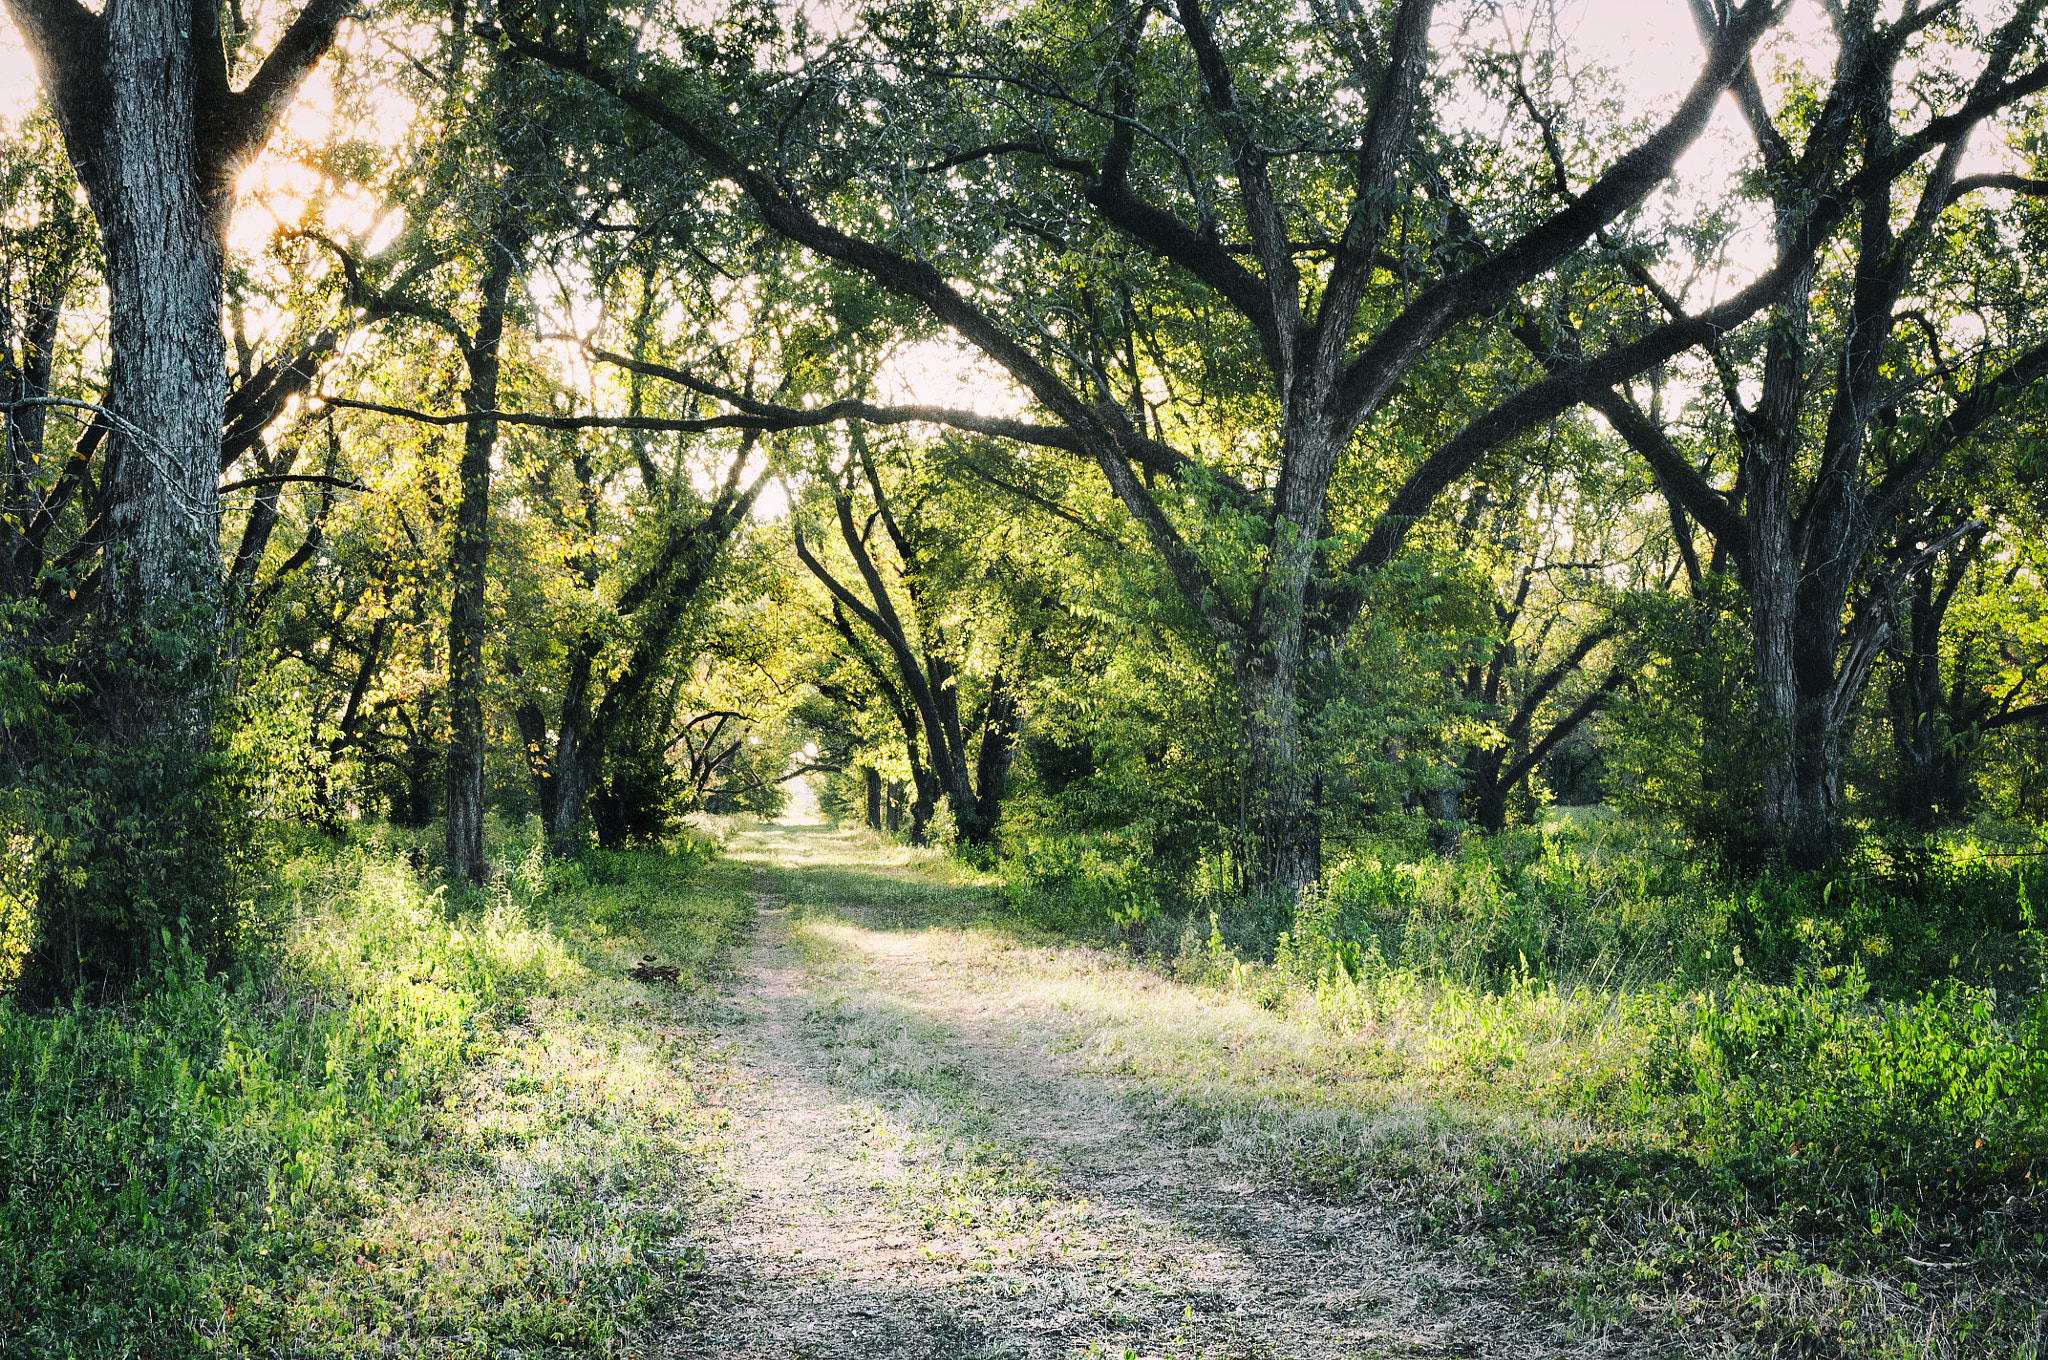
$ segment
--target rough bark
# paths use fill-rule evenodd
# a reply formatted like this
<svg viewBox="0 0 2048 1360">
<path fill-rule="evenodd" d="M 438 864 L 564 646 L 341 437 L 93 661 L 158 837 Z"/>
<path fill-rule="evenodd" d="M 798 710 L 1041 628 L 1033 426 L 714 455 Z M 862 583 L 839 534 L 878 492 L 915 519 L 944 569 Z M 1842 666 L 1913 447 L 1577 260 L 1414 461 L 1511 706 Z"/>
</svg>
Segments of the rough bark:
<svg viewBox="0 0 2048 1360">
<path fill-rule="evenodd" d="M 104 400 L 105 460 L 92 544 L 101 552 L 81 720 L 95 772 L 82 776 L 102 804 L 85 821 L 101 829 L 86 853 L 87 886 L 49 884 L 43 926 L 68 915 L 69 940 L 41 942 L 34 967 L 56 973 L 44 981 L 66 991 L 97 976 L 120 977 L 147 965 L 166 929 L 187 931 L 200 952 L 215 956 L 232 946 L 231 925 L 220 912 L 226 811 L 208 775 L 224 615 L 219 564 L 219 466 L 228 369 L 221 322 L 225 241 L 236 174 L 262 147 L 298 85 L 334 39 L 347 0 L 312 0 L 241 91 L 232 90 L 217 8 L 181 0 L 117 0 L 96 13 L 72 0 L 7 0 L 8 11 L 25 37 L 101 236 L 108 289 L 109 384 Z"/>
<path fill-rule="evenodd" d="M 1248 711 L 1244 732 L 1246 795 L 1240 804 L 1248 809 L 1248 885 L 1295 891 L 1320 879 L 1321 830 L 1310 800 L 1311 771 L 1302 744 L 1302 725 L 1298 691 L 1299 629 L 1284 630 L 1274 649 L 1281 654 L 1270 667 L 1260 668 L 1238 683 Z"/>
</svg>

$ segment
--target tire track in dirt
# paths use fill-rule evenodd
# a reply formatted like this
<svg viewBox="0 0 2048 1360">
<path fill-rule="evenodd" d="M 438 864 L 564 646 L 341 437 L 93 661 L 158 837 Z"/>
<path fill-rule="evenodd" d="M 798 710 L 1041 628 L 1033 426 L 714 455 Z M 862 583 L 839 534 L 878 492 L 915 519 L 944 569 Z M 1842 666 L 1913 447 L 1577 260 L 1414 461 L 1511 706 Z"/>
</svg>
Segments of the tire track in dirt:
<svg viewBox="0 0 2048 1360">
<path fill-rule="evenodd" d="M 988 949 L 960 931 L 836 930 L 842 965 L 829 975 L 806 963 L 804 929 L 780 902 L 757 893 L 757 922 L 739 957 L 733 1020 L 717 1039 L 728 1076 L 719 1098 L 731 1111 L 729 1152 L 711 1204 L 696 1302 L 662 1347 L 673 1356 L 802 1357 L 1333 1357 L 1411 1355 L 1510 1358 L 1628 1353 L 1620 1342 L 1568 1336 L 1495 1282 L 1399 1238 L 1394 1223 L 1363 1205 L 1326 1203 L 1235 1179 L 1208 1148 L 1167 1140 L 1136 1122 L 1117 1082 L 1055 1052 L 1072 1045 L 1074 1021 L 982 965 Z M 827 834 L 817 832 L 791 857 L 786 835 L 749 838 L 739 852 L 786 869 L 830 860 Z M 883 1064 L 892 1050 L 907 1062 L 900 1090 Z"/>
</svg>

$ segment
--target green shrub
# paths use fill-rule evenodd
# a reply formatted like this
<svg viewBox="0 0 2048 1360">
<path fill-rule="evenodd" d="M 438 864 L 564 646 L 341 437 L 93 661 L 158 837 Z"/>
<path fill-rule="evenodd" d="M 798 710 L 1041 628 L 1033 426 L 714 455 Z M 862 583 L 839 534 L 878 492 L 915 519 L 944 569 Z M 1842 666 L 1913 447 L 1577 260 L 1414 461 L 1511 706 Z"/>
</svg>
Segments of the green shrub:
<svg viewBox="0 0 2048 1360">
<path fill-rule="evenodd" d="M 1173 889 L 1144 853 L 1144 835 L 1105 834 L 1026 838 L 1012 845 L 1004 865 L 1006 903 L 1019 917 L 1044 929 L 1084 933 L 1142 926 L 1160 917 L 1165 903 L 1173 901 Z"/>
<path fill-rule="evenodd" d="M 1989 990 L 1944 982 L 1916 1001 L 1866 1004 L 1870 986 L 1853 967 L 1828 980 L 1804 979 L 1788 987 L 1741 981 L 1673 1009 L 1644 1075 L 1679 1098 L 1675 1117 L 1683 1142 L 1730 1166 L 1744 1182 L 1781 1196 L 1808 1193 L 1810 1186 L 1847 1179 L 1871 1200 L 1934 1208 L 2019 1191 L 2048 1163 L 2048 993 L 2038 992 L 2016 1016 L 2001 1017 L 1998 996 Z"/>
</svg>

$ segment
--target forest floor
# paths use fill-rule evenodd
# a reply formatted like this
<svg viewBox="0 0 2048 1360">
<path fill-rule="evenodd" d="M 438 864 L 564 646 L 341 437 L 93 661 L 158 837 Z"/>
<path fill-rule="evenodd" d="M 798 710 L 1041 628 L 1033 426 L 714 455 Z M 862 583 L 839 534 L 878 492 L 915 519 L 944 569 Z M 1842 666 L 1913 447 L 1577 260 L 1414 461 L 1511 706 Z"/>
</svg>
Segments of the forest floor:
<svg viewBox="0 0 2048 1360">
<path fill-rule="evenodd" d="M 1246 1171 L 1224 1141 L 1158 1118 L 1159 1086 L 1111 1056 L 1150 1035 L 1260 1036 L 1272 1020 L 1242 998 L 1177 984 L 1113 951 L 1037 942 L 994 924 L 990 889 L 943 880 L 950 868 L 864 835 L 802 825 L 764 825 L 734 833 L 728 854 L 753 867 L 756 911 L 700 1080 L 703 1098 L 730 1111 L 728 1138 L 698 1223 L 706 1255 L 689 1310 L 658 1346 L 674 1356 L 1106 1356 L 1123 1357 L 1548 1356 L 1640 1353 L 1626 1336 L 1566 1324 L 1446 1247 L 1424 1247 L 1368 1202 L 1307 1199 Z M 1235 1039 L 1218 1038 L 1216 1070 L 1195 1074 L 1212 1090 L 1233 1080 Z"/>
</svg>

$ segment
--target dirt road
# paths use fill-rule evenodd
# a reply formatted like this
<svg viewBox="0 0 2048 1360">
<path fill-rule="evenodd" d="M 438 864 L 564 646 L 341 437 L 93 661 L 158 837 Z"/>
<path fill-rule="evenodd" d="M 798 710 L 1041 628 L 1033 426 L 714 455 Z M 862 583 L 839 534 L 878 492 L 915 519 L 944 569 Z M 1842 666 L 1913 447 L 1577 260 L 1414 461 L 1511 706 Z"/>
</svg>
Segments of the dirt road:
<svg viewBox="0 0 2048 1360">
<path fill-rule="evenodd" d="M 1370 1203 L 1317 1203 L 1247 1179 L 1200 1139 L 1147 1116 L 1147 1096 L 1091 1043 L 1092 1018 L 1106 1006 L 1202 1008 L 1203 996 L 1107 953 L 1036 945 L 968 921 L 975 893 L 938 887 L 900 852 L 820 827 L 765 827 L 737 838 L 732 852 L 755 865 L 757 922 L 743 951 L 717 1042 L 732 1137 L 714 1189 L 696 1306 L 662 1345 L 674 1356 L 811 1357 L 1308 1357 L 1426 1355 L 1505 1357 L 1628 1353 L 1620 1343 L 1567 1334 L 1522 1307 L 1511 1289 L 1406 1240 Z"/>
</svg>

